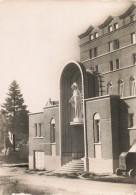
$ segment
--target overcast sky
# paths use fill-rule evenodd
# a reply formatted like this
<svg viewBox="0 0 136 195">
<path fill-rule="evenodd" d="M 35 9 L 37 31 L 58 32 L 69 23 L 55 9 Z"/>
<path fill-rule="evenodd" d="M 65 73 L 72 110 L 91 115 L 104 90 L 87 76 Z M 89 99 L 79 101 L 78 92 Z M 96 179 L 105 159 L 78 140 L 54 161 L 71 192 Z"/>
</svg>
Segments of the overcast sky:
<svg viewBox="0 0 136 195">
<path fill-rule="evenodd" d="M 12 81 L 16 80 L 19 84 L 24 97 L 25 103 L 30 111 L 31 112 L 41 112 L 49 97 L 54 100 L 59 100 L 59 78 L 64 65 L 71 60 L 80 60 L 79 42 L 78 35 L 86 31 L 87 28 L 91 25 L 98 26 L 110 15 L 119 15 L 125 11 L 132 4 L 132 0 L 115 0 L 111 1 L 105 0 L 90 1 L 84 0 L 49 0 L 51 1 L 43 0 L 0 0 L 0 105 L 4 102 L 8 88 Z"/>
</svg>

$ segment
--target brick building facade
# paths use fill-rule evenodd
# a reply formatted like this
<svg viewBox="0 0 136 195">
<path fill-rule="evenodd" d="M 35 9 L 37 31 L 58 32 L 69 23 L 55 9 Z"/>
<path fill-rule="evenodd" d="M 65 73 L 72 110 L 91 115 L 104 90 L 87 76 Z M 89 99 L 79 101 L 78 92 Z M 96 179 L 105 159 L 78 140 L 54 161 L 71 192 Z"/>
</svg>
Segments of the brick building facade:
<svg viewBox="0 0 136 195">
<path fill-rule="evenodd" d="M 136 7 L 133 3 L 126 12 L 119 16 L 115 17 L 109 16 L 102 24 L 97 27 L 90 26 L 83 34 L 79 35 L 80 43 L 80 62 L 71 61 L 65 65 L 60 78 L 60 102 L 55 102 L 49 101 L 44 109 L 43 113 L 31 114 L 29 116 L 29 131 L 30 135 L 29 142 L 29 168 L 56 170 L 73 159 L 78 159 L 82 158 L 84 161 L 84 170 L 92 172 L 114 172 L 118 166 L 119 160 L 119 155 L 123 152 L 128 151 L 133 142 L 136 138 L 136 53 Z M 72 95 L 71 85 L 76 82 L 82 95 L 82 117 L 83 121 L 74 121 L 74 110 L 69 102 Z"/>
</svg>

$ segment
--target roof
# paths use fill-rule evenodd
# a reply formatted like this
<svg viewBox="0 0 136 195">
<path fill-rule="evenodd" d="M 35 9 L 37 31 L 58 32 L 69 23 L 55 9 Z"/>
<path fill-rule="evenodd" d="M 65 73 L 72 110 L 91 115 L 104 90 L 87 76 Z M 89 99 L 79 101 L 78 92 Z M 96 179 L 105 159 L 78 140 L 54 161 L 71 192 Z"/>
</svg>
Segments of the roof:
<svg viewBox="0 0 136 195">
<path fill-rule="evenodd" d="M 127 12 L 126 10 L 124 14 L 123 12 L 123 14 L 119 16 L 119 19 L 122 19 L 130 15 L 136 7 L 136 6 L 134 2 L 127 10 Z M 102 24 L 97 27 L 100 29 L 101 29 L 109 25 L 111 21 L 112 21 L 114 17 L 110 15 L 109 17 L 108 15 L 108 17 Z M 80 39 L 85 37 L 89 35 L 94 28 L 92 25 L 85 31 L 85 32 L 78 36 Z"/>
<path fill-rule="evenodd" d="M 130 15 L 136 7 L 135 3 L 134 5 L 133 3 L 128 9 L 126 12 L 119 16 L 120 19 L 122 19 Z"/>
<path fill-rule="evenodd" d="M 50 97 L 48 101 L 45 106 L 46 107 L 50 107 L 54 105 L 58 105 L 59 103 L 59 101 L 52 101 Z"/>
<path fill-rule="evenodd" d="M 30 113 L 27 115 L 34 115 L 39 114 L 43 114 L 43 112 L 38 112 L 36 113 Z"/>
<path fill-rule="evenodd" d="M 110 15 L 102 24 L 98 26 L 101 30 L 103 28 L 107 26 L 108 26 L 113 19 L 114 18 Z"/>
<path fill-rule="evenodd" d="M 90 34 L 91 32 L 94 28 L 92 25 L 86 30 L 87 31 L 78 36 L 80 38 L 82 38 Z"/>
</svg>

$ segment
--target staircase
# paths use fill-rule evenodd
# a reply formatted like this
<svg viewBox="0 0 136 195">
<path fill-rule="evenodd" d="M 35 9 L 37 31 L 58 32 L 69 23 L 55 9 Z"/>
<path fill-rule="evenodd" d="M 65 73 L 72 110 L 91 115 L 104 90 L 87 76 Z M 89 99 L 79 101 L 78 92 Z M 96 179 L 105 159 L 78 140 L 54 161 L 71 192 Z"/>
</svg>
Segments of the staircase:
<svg viewBox="0 0 136 195">
<path fill-rule="evenodd" d="M 75 159 L 66 164 L 62 166 L 60 170 L 58 171 L 61 173 L 80 173 L 84 172 L 84 161 L 81 159 L 76 159 L 78 160 Z"/>
</svg>

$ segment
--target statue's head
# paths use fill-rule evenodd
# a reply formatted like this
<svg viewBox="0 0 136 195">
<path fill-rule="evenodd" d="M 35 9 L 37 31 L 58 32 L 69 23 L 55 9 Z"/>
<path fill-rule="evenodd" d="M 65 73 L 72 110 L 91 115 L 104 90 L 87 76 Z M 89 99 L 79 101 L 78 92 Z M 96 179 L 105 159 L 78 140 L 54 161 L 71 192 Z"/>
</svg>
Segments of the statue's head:
<svg viewBox="0 0 136 195">
<path fill-rule="evenodd" d="M 78 89 L 78 86 L 76 82 L 74 82 L 71 87 L 73 90 Z"/>
</svg>

